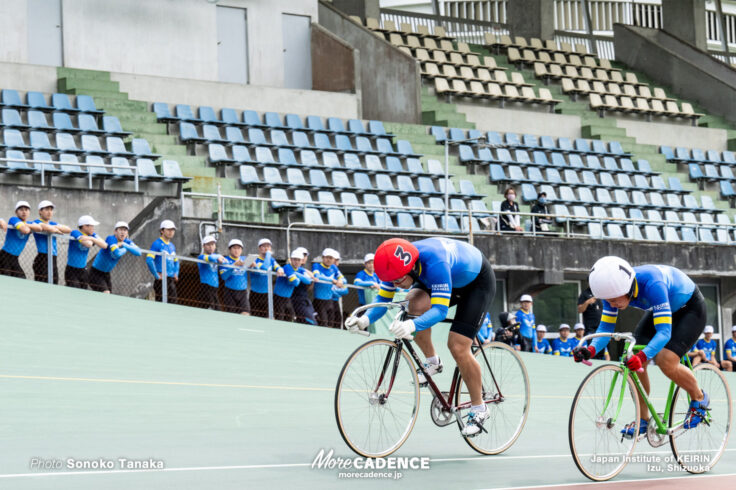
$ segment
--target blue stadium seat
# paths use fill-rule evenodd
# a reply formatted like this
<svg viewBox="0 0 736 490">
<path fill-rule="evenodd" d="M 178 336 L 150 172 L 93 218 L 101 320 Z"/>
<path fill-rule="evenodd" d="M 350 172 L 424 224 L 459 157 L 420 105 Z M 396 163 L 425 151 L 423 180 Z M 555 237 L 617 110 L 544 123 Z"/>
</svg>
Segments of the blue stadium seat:
<svg viewBox="0 0 736 490">
<path fill-rule="evenodd" d="M 539 168 L 535 167 L 529 167 L 527 170 L 527 176 L 530 181 L 536 183 L 540 183 L 545 181 L 544 177 L 543 177 Z M 461 191 L 462 193 L 462 186 Z"/>
<path fill-rule="evenodd" d="M 423 155 L 415 153 L 412 147 L 410 142 L 406 140 L 397 140 L 397 146 L 396 151 L 405 157 L 419 158 Z M 380 141 L 382 140 L 391 143 L 387 138 L 381 138 L 376 141 Z"/>
<path fill-rule="evenodd" d="M 357 154 L 352 153 L 348 153 L 343 155 L 344 162 L 346 171 L 351 172 L 356 170 L 363 169 L 359 158 Z"/>
<path fill-rule="evenodd" d="M 238 144 L 243 145 L 249 144 L 245 140 L 242 132 L 239 127 L 229 126 L 225 126 L 225 139 L 227 140 L 227 144 L 232 145 Z"/>
<path fill-rule="evenodd" d="M 51 101 L 55 111 L 60 111 L 64 112 L 75 113 L 79 112 L 78 108 L 73 107 L 67 94 L 53 93 Z"/>
<path fill-rule="evenodd" d="M 440 175 L 445 176 L 445 171 L 444 164 L 437 160 L 433 159 L 427 159 L 427 173 L 434 175 Z"/>
<path fill-rule="evenodd" d="M 608 238 L 617 240 L 621 240 L 625 238 L 620 224 L 610 223 L 605 226 Z"/>
<path fill-rule="evenodd" d="M 591 151 L 601 156 L 605 156 L 614 155 L 609 150 L 605 141 L 601 140 L 591 140 Z"/>
<path fill-rule="evenodd" d="M 177 161 L 173 160 L 163 160 L 161 165 L 162 175 L 165 180 L 170 182 L 179 183 L 184 183 L 192 179 L 183 175 L 180 167 Z"/>
<path fill-rule="evenodd" d="M 567 163 L 565 159 L 563 154 L 555 152 L 551 154 L 551 165 L 558 167 L 567 167 Z M 580 162 L 580 166 L 582 167 L 582 162 Z"/>
<path fill-rule="evenodd" d="M 429 197 L 428 200 L 428 206 L 432 211 L 433 213 L 438 215 L 444 213 L 445 208 L 443 199 L 439 197 Z M 414 195 L 410 197 L 415 197 Z M 417 198 L 420 199 L 422 198 Z"/>
<path fill-rule="evenodd" d="M 250 154 L 250 152 L 246 146 L 238 145 L 234 145 L 231 147 L 232 155 L 232 160 L 221 160 L 221 163 L 233 163 L 237 164 L 250 163 L 255 163 Z M 217 147 L 218 146 L 222 147 L 224 153 L 224 147 L 221 145 L 210 145 L 211 147 L 213 146 Z"/>
<path fill-rule="evenodd" d="M 527 151 L 525 150 L 515 150 L 514 153 L 514 161 L 521 164 L 527 164 L 531 163 L 531 160 Z"/>
<path fill-rule="evenodd" d="M 186 122 L 181 122 L 179 128 L 179 138 L 182 143 L 197 142 L 204 141 L 199 135 L 196 127 L 192 123 Z"/>
<path fill-rule="evenodd" d="M 446 129 L 444 127 L 436 126 L 432 126 L 430 129 L 430 135 L 434 137 L 437 144 L 442 144 L 446 141 L 447 137 Z"/>
<path fill-rule="evenodd" d="M 226 125 L 231 126 L 240 126 L 244 124 L 239 118 L 235 110 L 231 108 L 222 108 L 220 112 L 221 116 L 221 122 Z"/>
<path fill-rule="evenodd" d="M 434 216 L 427 214 L 419 215 L 419 228 L 428 231 L 435 231 L 439 230 L 437 223 Z"/>
<path fill-rule="evenodd" d="M 731 151 L 723 151 L 722 154 L 722 160 L 724 164 L 731 165 L 736 165 L 736 157 L 735 157 L 733 152 Z"/>
<path fill-rule="evenodd" d="M 333 152 L 326 152 L 328 151 L 322 153 L 322 158 L 323 166 L 330 168 L 341 168 L 340 162 L 337 154 Z"/>
<path fill-rule="evenodd" d="M 100 144 L 98 137 L 93 135 L 87 134 L 83 134 L 81 137 L 81 146 L 84 153 L 92 155 L 99 155 L 104 156 L 108 154 L 107 150 L 103 150 Z"/>
<path fill-rule="evenodd" d="M 664 240 L 668 242 L 679 242 L 680 238 L 675 228 L 668 226 L 664 226 L 663 228 Z"/>
<path fill-rule="evenodd" d="M 709 243 L 714 243 L 715 241 L 711 230 L 706 228 L 699 228 L 698 230 L 699 240 L 700 242 Z"/>
<path fill-rule="evenodd" d="M 683 196 L 683 206 L 691 210 L 698 210 L 700 207 L 697 202 L 697 201 L 694 196 L 693 196 L 689 194 Z"/>
<path fill-rule="evenodd" d="M 255 111 L 251 110 L 243 111 L 242 116 L 243 124 L 249 127 L 254 128 L 263 128 L 267 127 L 261 120 L 259 116 Z"/>
<path fill-rule="evenodd" d="M 210 124 L 220 125 L 224 122 L 218 119 L 213 108 L 209 106 L 200 106 L 198 109 L 199 120 L 205 123 Z"/>
<path fill-rule="evenodd" d="M 300 203 L 309 203 L 313 202 L 312 196 L 309 190 L 305 189 L 297 189 L 293 190 L 294 200 Z M 300 209 L 303 209 L 304 205 L 303 204 L 299 204 L 295 206 Z"/>
<path fill-rule="evenodd" d="M 403 212 L 399 212 L 397 215 L 397 227 L 401 229 L 416 229 L 416 225 L 413 218 L 411 214 Z"/>
<path fill-rule="evenodd" d="M 645 196 L 643 192 L 639 191 L 632 191 L 631 195 L 632 199 L 634 205 L 638 206 L 643 209 L 646 209 L 651 207 Z"/>
<path fill-rule="evenodd" d="M 505 143 L 509 146 L 522 146 L 520 138 L 518 134 L 510 132 L 505 134 Z"/>
<path fill-rule="evenodd" d="M 283 130 L 270 130 L 270 143 L 277 147 L 292 147 L 293 145 L 289 143 L 286 134 Z"/>
<path fill-rule="evenodd" d="M 263 167 L 263 184 L 266 188 L 277 186 L 283 186 L 284 182 L 278 169 L 274 167 L 266 166 L 268 167 Z M 296 186 L 300 186 L 304 183 L 303 174 L 301 177 L 301 183 L 289 181 L 289 184 Z M 242 169 L 241 171 L 241 179 L 242 177 Z M 295 175 L 295 181 L 297 178 Z"/>
<path fill-rule="evenodd" d="M 329 191 L 322 190 L 317 193 L 317 201 L 319 202 L 322 209 L 326 209 L 330 208 L 337 209 L 336 206 L 337 203 L 333 193 Z"/>
<path fill-rule="evenodd" d="M 310 225 L 323 226 L 324 224 L 320 211 L 314 208 L 310 207 L 305 207 L 303 213 L 303 219 L 306 224 Z"/>
<path fill-rule="evenodd" d="M 97 108 L 95 104 L 94 100 L 91 96 L 87 95 L 76 95 L 76 102 L 77 108 L 80 112 L 92 115 L 100 115 L 104 113 L 104 111 Z"/>
<path fill-rule="evenodd" d="M 348 132 L 354 135 L 359 136 L 374 137 L 375 135 L 365 130 L 361 121 L 356 119 L 349 119 L 347 128 Z"/>
<path fill-rule="evenodd" d="M 649 174 L 654 174 L 654 173 L 651 168 L 650 164 L 647 160 L 639 159 L 637 162 L 638 171 L 642 173 Z M 622 163 L 625 160 L 627 159 L 622 159 Z"/>
<path fill-rule="evenodd" d="M 634 185 L 627 174 L 619 173 L 616 177 L 616 187 L 622 188 L 628 190 L 632 190 L 637 188 L 638 186 Z"/>
<path fill-rule="evenodd" d="M 182 121 L 193 122 L 199 123 L 203 121 L 195 116 L 190 106 L 186 104 L 177 104 L 175 107 L 175 113 L 178 119 Z"/>
<path fill-rule="evenodd" d="M 412 193 L 412 194 L 417 192 L 415 188 L 412 180 L 410 176 L 404 175 L 400 175 L 396 177 L 397 187 L 400 192 L 407 193 Z"/>
<path fill-rule="evenodd" d="M 108 153 L 109 153 L 115 156 L 123 156 L 127 158 L 136 156 L 134 154 L 126 149 L 122 139 L 118 137 L 108 136 L 106 139 L 106 146 Z M 57 147 L 58 145 L 58 138 L 57 140 Z"/>
<path fill-rule="evenodd" d="M 375 175 L 376 173 L 380 173 L 385 172 L 386 169 L 384 168 L 382 163 L 379 157 L 375 155 L 366 155 L 364 159 L 366 165 L 366 169 L 370 175 Z"/>
<path fill-rule="evenodd" d="M 707 195 L 703 195 L 701 196 L 702 208 L 704 209 L 712 211 L 717 211 L 717 209 L 711 197 Z"/>
<path fill-rule="evenodd" d="M 600 239 L 604 238 L 602 225 L 598 222 L 591 221 L 587 225 L 588 231 L 588 235 L 593 239 Z"/>
<path fill-rule="evenodd" d="M 720 175 L 715 165 L 709 164 L 705 164 L 703 165 L 705 180 L 711 181 L 720 180 Z"/>
<path fill-rule="evenodd" d="M 46 103 L 45 95 L 40 92 L 33 91 L 29 91 L 26 95 L 27 105 L 30 109 L 33 109 L 45 112 L 49 112 L 54 111 L 54 107 Z"/>
<path fill-rule="evenodd" d="M 5 172 L 14 173 L 31 173 L 35 172 L 35 168 L 30 166 L 28 162 L 22 161 L 26 159 L 25 154 L 19 150 L 7 150 L 5 155 L 8 161 L 4 162 L 6 166 Z"/>
<path fill-rule="evenodd" d="M 547 168 L 545 172 L 546 176 L 546 181 L 555 184 L 562 184 L 563 181 L 558 169 L 554 168 Z M 572 183 L 566 180 L 567 185 Z M 577 179 L 577 175 L 573 173 Z"/>
<path fill-rule="evenodd" d="M 592 171 L 586 170 L 581 173 L 583 179 L 582 183 L 586 186 L 597 187 L 599 184 L 597 179 Z M 569 170 L 565 171 L 566 180 L 572 184 L 579 183 L 576 179 L 577 175 L 575 171 Z"/>
<path fill-rule="evenodd" d="M 44 132 L 38 131 L 31 131 L 29 135 L 31 147 L 35 150 L 46 151 L 53 153 L 57 151 L 57 147 L 54 146 L 50 143 L 48 134 Z M 67 137 L 71 137 L 71 135 L 66 134 Z M 7 146 L 11 147 L 10 145 Z"/>
<path fill-rule="evenodd" d="M 92 174 L 92 177 L 99 178 L 107 178 L 111 175 L 107 166 L 105 166 L 104 161 L 102 157 L 98 155 L 85 155 L 85 164 L 94 164 L 95 166 L 86 167 L 89 174 Z"/>
<path fill-rule="evenodd" d="M 131 141 L 131 149 L 133 154 L 139 157 L 155 160 L 162 156 L 159 154 L 153 153 L 148 141 L 142 138 L 133 138 Z"/>
<path fill-rule="evenodd" d="M 327 131 L 323 124 L 322 120 L 320 117 L 312 115 L 308 115 L 306 120 L 307 126 L 307 130 L 314 132 L 325 132 Z"/>
<path fill-rule="evenodd" d="M 38 161 L 29 166 L 39 172 L 43 169 L 44 175 L 51 175 L 59 173 L 60 171 L 55 165 L 52 159 L 50 154 L 46 152 L 33 152 L 32 159 Z M 47 163 L 40 163 L 42 162 L 49 162 Z M 12 158 L 9 155 L 8 158 Z M 27 163 L 25 166 L 28 167 Z"/>
<path fill-rule="evenodd" d="M 179 118 L 174 116 L 171 112 L 168 104 L 160 102 L 153 102 L 153 111 L 156 115 L 158 121 L 163 122 L 170 122 L 179 121 Z"/>
<path fill-rule="evenodd" d="M 391 214 L 395 214 L 405 207 L 402 201 L 401 197 L 395 194 L 389 194 L 385 196 L 385 205 L 392 209 L 388 210 Z"/>
<path fill-rule="evenodd" d="M 60 165 L 59 168 L 62 175 L 70 177 L 84 177 L 88 172 L 86 168 L 82 168 L 79 164 L 79 161 L 77 155 L 68 153 L 60 153 L 59 158 Z"/>
<path fill-rule="evenodd" d="M 347 135 L 339 134 L 335 136 L 335 147 L 340 154 L 347 152 L 353 152 L 354 150 L 351 142 Z M 317 141 L 317 138 L 314 139 Z"/>
<path fill-rule="evenodd" d="M 408 207 L 411 208 L 418 208 L 420 209 L 425 208 L 424 202 L 423 202 L 422 198 L 418 196 L 412 195 L 413 196 L 408 196 L 407 201 Z M 417 210 L 412 210 L 415 211 L 420 212 Z"/>
<path fill-rule="evenodd" d="M 574 142 L 574 146 L 577 151 L 583 153 L 596 153 L 598 152 L 593 152 L 587 140 L 582 138 L 577 138 Z"/>
<path fill-rule="evenodd" d="M 461 230 L 457 220 L 455 216 L 448 215 L 446 218 L 443 214 L 441 217 L 441 223 L 442 229 L 448 232 L 453 233 L 457 233 L 461 232 Z"/>
<path fill-rule="evenodd" d="M 255 147 L 254 151 L 255 159 L 259 165 L 268 166 L 274 166 L 280 168 L 285 167 L 277 163 L 273 156 L 272 152 L 270 148 L 262 147 Z"/>
<path fill-rule="evenodd" d="M 330 131 L 336 133 L 348 134 L 349 133 L 345 128 L 342 120 L 338 118 L 334 117 L 330 117 L 327 121 L 328 126 L 327 126 Z"/>
<path fill-rule="evenodd" d="M 609 151 L 614 155 L 628 155 L 628 153 L 624 151 L 622 147 L 620 142 L 616 141 L 613 141 L 609 142 Z"/>
<path fill-rule="evenodd" d="M 370 221 L 368 216 L 366 212 L 362 210 L 351 210 L 349 214 L 350 214 L 350 224 L 353 226 L 363 228 L 367 228 L 371 227 Z"/>
<path fill-rule="evenodd" d="M 651 221 L 658 221 L 658 222 L 662 221 L 662 217 L 659 211 L 654 209 L 649 209 L 651 210 L 647 210 L 646 215 L 647 219 Z"/>
<path fill-rule="evenodd" d="M 528 134 L 524 134 L 522 137 L 522 145 L 525 147 L 533 150 L 541 148 L 538 138 L 534 135 Z"/>
<path fill-rule="evenodd" d="M 267 146 L 271 146 L 271 144 L 267 141 L 263 131 L 259 128 L 248 128 L 248 145 Z"/>
<path fill-rule="evenodd" d="M 122 129 L 120 122 L 118 118 L 114 116 L 103 116 L 102 121 L 102 130 L 106 133 L 110 135 L 124 137 L 130 136 L 132 133 Z"/>
<path fill-rule="evenodd" d="M 369 132 L 372 134 L 378 136 L 390 136 L 385 129 L 382 121 L 375 120 L 371 120 L 368 122 Z"/>
<path fill-rule="evenodd" d="M 723 198 L 728 200 L 732 199 L 736 197 L 736 193 L 731 183 L 727 180 L 723 180 L 719 182 L 720 188 L 720 194 Z"/>
<path fill-rule="evenodd" d="M 365 206 L 369 207 L 368 209 L 376 208 L 377 209 L 381 207 L 381 202 L 379 197 L 375 194 L 369 193 L 365 193 L 363 196 L 363 202 Z"/>
<path fill-rule="evenodd" d="M 730 243 L 731 241 L 729 234 L 729 230 L 720 228 L 715 230 L 716 234 L 716 236 L 715 241 L 719 243 L 726 244 Z"/>
<path fill-rule="evenodd" d="M 662 241 L 662 238 L 658 229 L 655 225 L 644 225 L 644 235 L 646 240 L 653 241 Z"/>
<path fill-rule="evenodd" d="M 607 188 L 612 188 L 617 187 L 617 185 L 612 175 L 606 172 L 601 172 L 599 175 L 600 186 L 601 185 Z M 624 175 L 626 174 L 621 174 Z"/>
<path fill-rule="evenodd" d="M 695 229 L 690 227 L 683 227 L 680 229 L 681 237 L 682 241 L 689 242 L 698 242 L 697 237 L 695 233 Z"/>
<path fill-rule="evenodd" d="M 609 208 L 611 217 L 617 219 L 627 219 L 627 217 L 623 208 L 619 207 L 611 207 Z"/>
<path fill-rule="evenodd" d="M 114 157 L 110 159 L 112 178 L 119 179 L 132 180 L 134 177 L 134 172 L 127 158 L 121 157 Z"/>
<path fill-rule="evenodd" d="M 576 154 L 569 154 L 568 157 L 569 166 L 573 168 L 580 169 L 585 169 L 586 167 L 583 163 L 583 162 L 580 156 Z"/>
<path fill-rule="evenodd" d="M 402 164 L 400 159 L 396 157 L 392 156 L 388 156 L 386 159 L 386 166 L 387 170 L 395 174 L 407 173 Z M 367 155 L 366 158 L 367 161 Z"/>
<path fill-rule="evenodd" d="M 390 177 L 386 174 L 377 174 L 375 179 L 376 181 L 376 189 L 380 192 L 384 193 L 389 192 L 395 192 L 396 190 L 394 187 Z"/>
<path fill-rule="evenodd" d="M 532 155 L 532 158 L 535 165 L 546 166 L 554 165 L 550 163 L 545 153 L 541 151 L 534 151 Z"/>
<path fill-rule="evenodd" d="M 627 224 L 629 225 L 625 225 L 626 233 L 628 239 L 633 240 L 642 240 L 644 239 L 641 233 L 640 225 Z"/>
<path fill-rule="evenodd" d="M 27 145 L 21 132 L 17 129 L 3 129 L 3 146 L 8 148 L 22 150 L 27 150 L 31 149 L 31 146 Z M 50 148 L 53 150 L 54 148 Z"/>
<path fill-rule="evenodd" d="M 723 165 L 719 167 L 720 169 L 720 174 L 722 179 L 733 181 L 736 180 L 736 176 L 733 173 L 732 169 L 728 166 Z"/>
<path fill-rule="evenodd" d="M 685 163 L 692 161 L 689 150 L 683 147 L 676 147 L 675 152 L 674 161 Z"/>
<path fill-rule="evenodd" d="M 459 183 L 460 193 L 468 197 L 483 197 L 483 195 L 477 193 L 472 182 L 468 180 L 460 180 Z M 540 180 L 541 182 L 541 174 L 539 174 Z M 538 170 L 539 169 L 533 169 Z"/>
<path fill-rule="evenodd" d="M 309 184 L 314 187 L 320 187 L 325 188 L 330 187 L 325 174 L 321 169 L 309 169 Z M 290 183 L 303 186 L 307 183 L 297 177 L 302 175 L 301 170 L 289 168 L 291 169 L 287 169 L 287 176 Z M 291 174 L 293 174 L 295 178 L 291 179 Z"/>
<path fill-rule="evenodd" d="M 374 214 L 374 223 L 376 227 L 380 228 L 389 229 L 393 229 L 394 227 L 393 221 L 390 215 L 382 211 L 375 211 Z"/>
<path fill-rule="evenodd" d="M 240 180 L 241 184 L 245 186 L 254 185 L 262 183 L 257 174 L 255 167 L 248 165 L 241 165 L 239 168 Z"/>
<path fill-rule="evenodd" d="M 273 112 L 266 112 L 264 115 L 264 121 L 265 125 L 272 129 L 288 129 L 287 125 L 284 125 L 280 117 L 277 113 Z"/>
<path fill-rule="evenodd" d="M 357 190 L 358 188 L 358 192 L 363 191 L 374 191 L 375 189 L 371 183 L 369 175 L 365 173 L 360 172 L 356 172 L 353 174 L 354 186 Z"/>
<path fill-rule="evenodd" d="M 0 105 L 5 107 L 25 109 L 29 106 L 22 102 L 19 94 L 16 90 L 8 89 L 3 89 L 0 93 L 1 94 L 0 101 Z"/>
<path fill-rule="evenodd" d="M 350 183 L 348 176 L 344 171 L 333 171 L 331 173 L 332 187 L 339 190 L 346 190 L 354 188 Z"/>
<path fill-rule="evenodd" d="M 319 166 L 316 154 L 310 150 L 299 150 L 299 160 L 303 166 Z"/>
<path fill-rule="evenodd" d="M 417 179 L 419 191 L 424 195 L 435 195 L 441 193 L 435 189 L 434 185 L 433 180 L 429 177 L 422 176 Z"/>
<path fill-rule="evenodd" d="M 640 174 L 636 174 L 635 176 L 634 174 L 634 179 L 635 187 L 640 190 L 649 190 L 650 188 L 649 182 L 648 182 L 646 177 L 645 176 Z M 619 174 L 622 175 L 626 175 L 624 174 Z"/>
<path fill-rule="evenodd" d="M 285 119 L 286 126 L 291 129 L 296 130 L 305 130 L 302 119 L 298 115 L 294 114 L 286 114 Z"/>
<path fill-rule="evenodd" d="M 350 204 L 359 205 L 359 203 L 356 194 L 352 192 L 341 192 L 340 195 L 340 202 L 346 204 Z"/>
<path fill-rule="evenodd" d="M 426 174 L 422 165 L 421 160 L 414 158 L 406 158 L 407 173 L 414 175 L 419 175 Z M 396 159 L 400 166 L 401 162 L 395 157 L 387 157 L 387 161 L 390 159 Z"/>
<path fill-rule="evenodd" d="M 60 131 L 71 133 L 79 133 L 79 128 L 73 125 L 73 124 L 69 115 L 70 114 L 58 112 L 54 112 L 52 115 L 53 130 Z M 45 128 L 40 128 L 38 129 L 45 130 Z M 30 119 L 30 111 L 29 113 L 29 121 Z M 43 121 L 39 121 L 39 125 L 40 123 Z M 45 116 L 44 119 L 45 122 Z"/>
<path fill-rule="evenodd" d="M 592 211 L 592 215 L 593 217 L 605 220 L 609 218 L 608 214 L 605 209 L 601 206 L 593 206 L 591 210 Z"/>
<path fill-rule="evenodd" d="M 22 122 L 19 112 L 15 109 L 8 108 L 4 108 L 0 113 L 0 126 L 9 128 L 13 128 L 26 129 L 29 125 Z"/>
<path fill-rule="evenodd" d="M 158 172 L 152 159 L 144 158 L 137 158 L 136 161 L 136 166 L 138 170 L 139 179 L 145 180 L 156 181 L 160 181 L 164 179 Z"/>
<path fill-rule="evenodd" d="M 292 208 L 296 206 L 285 201 L 289 201 L 288 195 L 285 189 L 279 188 L 271 188 L 270 190 L 271 206 L 273 210 L 277 211 L 281 209 Z"/>
<path fill-rule="evenodd" d="M 692 160 L 700 162 L 705 162 L 706 158 L 705 154 L 702 149 L 693 149 L 692 152 Z"/>
</svg>

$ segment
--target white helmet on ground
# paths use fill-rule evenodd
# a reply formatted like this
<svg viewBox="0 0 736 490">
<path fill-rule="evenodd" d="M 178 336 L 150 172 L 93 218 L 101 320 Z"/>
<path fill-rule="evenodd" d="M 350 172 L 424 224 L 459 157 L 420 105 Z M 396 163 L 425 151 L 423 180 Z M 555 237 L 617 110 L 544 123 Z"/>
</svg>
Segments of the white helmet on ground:
<svg viewBox="0 0 736 490">
<path fill-rule="evenodd" d="M 615 256 L 607 256 L 599 259 L 592 268 L 589 277 L 589 284 L 594 296 L 598 298 L 607 300 L 619 297 L 629 293 L 635 278 L 635 272 L 632 266 L 625 260 Z"/>
</svg>

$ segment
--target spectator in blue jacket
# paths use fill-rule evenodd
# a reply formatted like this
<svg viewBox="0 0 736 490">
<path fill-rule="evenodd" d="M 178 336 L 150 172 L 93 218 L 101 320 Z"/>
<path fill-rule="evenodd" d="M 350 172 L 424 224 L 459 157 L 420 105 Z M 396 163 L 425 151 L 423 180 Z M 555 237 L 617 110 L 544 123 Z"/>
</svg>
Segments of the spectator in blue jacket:
<svg viewBox="0 0 736 490">
<path fill-rule="evenodd" d="M 364 256 L 364 269 L 359 272 L 355 277 L 354 284 L 366 288 L 370 288 L 376 291 L 380 289 L 380 284 L 381 282 L 374 270 L 374 254 L 371 253 Z M 364 305 L 368 303 L 366 299 L 366 293 L 363 289 L 359 289 L 358 292 L 359 304 Z"/>
<path fill-rule="evenodd" d="M 108 246 L 107 242 L 101 239 L 95 232 L 95 226 L 100 224 L 89 215 L 83 215 L 78 220 L 78 229 L 71 232 L 69 240 L 67 260 L 64 277 L 66 286 L 82 289 L 87 289 L 88 284 L 87 261 L 89 250 L 94 244 L 101 249 L 106 249 Z"/>
<path fill-rule="evenodd" d="M 333 301 L 332 294 L 333 296 L 332 286 L 335 285 L 339 288 L 344 288 L 344 277 L 335 264 L 335 259 L 339 256 L 338 252 L 330 248 L 326 248 L 322 253 L 322 260 L 318 263 L 313 264 L 312 271 L 315 279 L 314 290 L 314 299 L 313 303 L 318 315 L 318 321 L 321 326 L 340 328 L 341 326 L 339 309 L 336 309 L 337 302 Z"/>
<path fill-rule="evenodd" d="M 547 330 L 545 325 L 539 324 L 536 329 L 536 339 L 534 349 L 534 353 L 547 354 L 552 354 L 552 348 L 549 342 L 545 337 Z"/>
<path fill-rule="evenodd" d="M 568 357 L 572 357 L 572 349 L 576 347 L 577 343 L 570 338 L 569 339 L 570 327 L 568 324 L 562 323 L 559 328 L 559 338 L 553 340 L 552 344 L 553 354 L 557 356 Z"/>
<path fill-rule="evenodd" d="M 243 249 L 243 244 L 241 240 L 237 239 L 231 239 L 228 245 L 229 255 L 224 258 L 224 262 L 219 269 L 220 277 L 224 282 L 225 289 L 223 296 L 223 301 L 224 311 L 241 314 L 246 316 L 250 315 L 250 310 L 247 287 L 248 283 L 248 276 L 241 256 Z"/>
<path fill-rule="evenodd" d="M 532 311 L 532 297 L 527 294 L 521 296 L 520 300 L 521 308 L 516 313 L 516 320 L 520 323 L 521 346 L 521 351 L 529 352 L 533 352 L 534 334 L 535 326 L 535 317 Z"/>
<path fill-rule="evenodd" d="M 162 255 L 166 253 L 166 262 L 165 262 L 167 281 L 167 303 L 176 303 L 176 294 L 177 296 L 176 283 L 178 280 L 179 264 L 176 254 L 176 248 L 172 241 L 175 234 L 176 227 L 172 220 L 162 220 L 160 227 L 160 237 L 152 244 L 150 248 L 152 252 L 158 252 L 158 254 L 151 253 L 147 254 L 147 263 L 149 270 L 154 277 L 154 288 L 156 301 L 162 301 Z"/>
<path fill-rule="evenodd" d="M 18 258 L 22 252 L 32 232 L 39 232 L 43 230 L 40 225 L 27 221 L 30 215 L 30 204 L 26 201 L 17 201 L 15 208 L 15 216 L 11 217 L 7 224 L 8 230 L 6 235 L 4 244 L 0 253 L 0 274 L 26 279 L 26 275 L 20 265 Z"/>
<path fill-rule="evenodd" d="M 703 361 L 716 367 L 719 368 L 720 364 L 717 359 L 717 344 L 716 340 L 712 338 L 714 331 L 714 327 L 711 325 L 706 325 L 703 331 L 704 338 L 697 341 L 696 346 L 697 350 L 701 352 Z"/>
<path fill-rule="evenodd" d="M 126 222 L 120 221 L 115 224 L 114 234 L 108 236 L 105 241 L 108 246 L 100 250 L 94 260 L 88 275 L 88 283 L 89 289 L 100 292 L 110 294 L 112 290 L 111 277 L 110 272 L 117 264 L 123 255 L 129 252 L 133 255 L 138 256 L 142 254 L 140 249 L 128 238 L 129 226 Z"/>
<path fill-rule="evenodd" d="M 294 291 L 296 287 L 302 284 L 307 285 L 312 282 L 311 277 L 306 274 L 306 270 L 301 267 L 304 255 L 298 248 L 291 253 L 289 262 L 283 266 L 284 276 L 277 277 L 274 288 L 274 315 L 277 320 L 288 321 L 294 321 L 296 313 L 291 300 Z"/>
<path fill-rule="evenodd" d="M 308 259 L 309 253 L 307 249 L 303 247 L 299 247 L 293 252 L 299 252 L 302 256 L 301 263 L 298 271 L 310 279 L 310 283 L 306 283 L 300 282 L 300 284 L 294 288 L 291 298 L 291 302 L 296 314 L 297 322 L 313 325 L 317 325 L 317 314 L 309 297 L 309 289 L 314 278 L 313 273 L 304 267 Z"/>
<path fill-rule="evenodd" d="M 249 273 L 250 287 L 250 309 L 253 315 L 263 317 L 268 317 L 268 285 L 271 280 L 270 275 L 265 273 L 267 271 L 275 271 L 278 277 L 284 277 L 284 269 L 272 258 L 272 242 L 267 238 L 262 238 L 258 243 L 258 247 L 259 255 L 255 260 L 251 268 L 258 271 Z"/>
<path fill-rule="evenodd" d="M 216 253 L 217 242 L 215 237 L 210 235 L 205 237 L 202 242 L 203 253 L 197 257 L 205 263 L 199 262 L 198 266 L 200 281 L 200 301 L 203 308 L 207 309 L 220 310 L 218 297 L 219 279 L 218 267 L 225 262 L 224 257 Z"/>
<path fill-rule="evenodd" d="M 736 364 L 736 324 L 732 328 L 732 337 L 725 342 L 724 346 L 723 359 L 721 363 L 722 369 L 728 371 L 733 371 Z"/>
<path fill-rule="evenodd" d="M 490 314 L 487 312 L 484 318 L 484 320 L 478 333 L 477 336 L 482 344 L 487 344 L 493 341 L 495 337 L 491 320 Z M 473 339 L 476 341 L 478 339 Z"/>
<path fill-rule="evenodd" d="M 32 222 L 41 225 L 42 233 L 34 233 L 34 238 L 37 249 L 37 254 L 33 261 L 34 280 L 41 282 L 48 282 L 48 257 L 49 235 L 51 236 L 52 256 L 52 263 L 53 283 L 58 285 L 58 273 L 57 258 L 58 252 L 57 245 L 56 234 L 68 234 L 72 231 L 68 226 L 58 223 L 52 220 L 55 206 L 51 201 L 45 200 L 40 202 L 38 206 L 39 218 Z"/>
</svg>

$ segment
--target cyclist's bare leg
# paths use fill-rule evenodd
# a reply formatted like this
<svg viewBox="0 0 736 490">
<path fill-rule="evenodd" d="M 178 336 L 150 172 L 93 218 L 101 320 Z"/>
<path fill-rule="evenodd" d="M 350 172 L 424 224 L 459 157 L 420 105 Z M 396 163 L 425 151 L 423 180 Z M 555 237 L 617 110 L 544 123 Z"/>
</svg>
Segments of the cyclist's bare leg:
<svg viewBox="0 0 736 490">
<path fill-rule="evenodd" d="M 483 404 L 481 385 L 481 370 L 480 365 L 471 351 L 472 339 L 452 331 L 448 335 L 448 346 L 451 353 L 456 362 L 464 381 L 467 386 L 470 393 L 471 403 L 476 406 Z"/>
<path fill-rule="evenodd" d="M 655 358 L 657 364 L 665 375 L 688 393 L 692 400 L 703 401 L 703 394 L 698 386 L 696 378 L 689 368 L 681 364 L 679 356 L 669 349 L 664 348 L 659 352 Z"/>
<path fill-rule="evenodd" d="M 425 291 L 418 289 L 413 289 L 406 295 L 409 302 L 407 311 L 410 316 L 419 316 L 431 308 L 430 296 Z M 414 340 L 426 358 L 435 356 L 436 352 L 433 345 L 431 337 L 431 328 L 415 333 Z"/>
<path fill-rule="evenodd" d="M 647 369 L 648 363 L 643 364 L 643 373 L 636 373 L 647 395 L 650 393 L 650 382 Z M 648 406 L 647 406 L 641 393 L 637 389 L 637 395 L 639 399 L 639 404 L 640 408 L 639 413 L 641 419 L 648 420 L 649 416 Z"/>
</svg>

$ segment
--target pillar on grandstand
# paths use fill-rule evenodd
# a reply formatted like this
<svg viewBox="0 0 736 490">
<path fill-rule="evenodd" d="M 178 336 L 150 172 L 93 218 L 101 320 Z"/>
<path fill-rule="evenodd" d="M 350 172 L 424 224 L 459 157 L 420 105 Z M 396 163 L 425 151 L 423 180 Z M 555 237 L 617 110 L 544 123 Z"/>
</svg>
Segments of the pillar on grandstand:
<svg viewBox="0 0 736 490">
<path fill-rule="evenodd" d="M 550 39 L 554 39 L 554 8 L 555 2 L 547 0 L 514 0 L 507 3 L 507 20 L 511 34 L 515 36 L 522 36 L 528 38 L 533 37 L 545 40 Z"/>
<path fill-rule="evenodd" d="M 662 22 L 663 30 L 704 51 L 707 50 L 706 17 L 705 12 L 705 0 L 662 0 Z"/>
<path fill-rule="evenodd" d="M 333 0 L 331 5 L 348 15 L 356 15 L 364 20 L 368 17 L 378 19 L 380 19 L 380 9 L 379 0 Z"/>
</svg>

